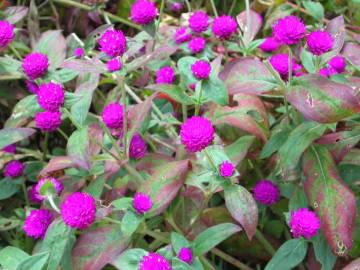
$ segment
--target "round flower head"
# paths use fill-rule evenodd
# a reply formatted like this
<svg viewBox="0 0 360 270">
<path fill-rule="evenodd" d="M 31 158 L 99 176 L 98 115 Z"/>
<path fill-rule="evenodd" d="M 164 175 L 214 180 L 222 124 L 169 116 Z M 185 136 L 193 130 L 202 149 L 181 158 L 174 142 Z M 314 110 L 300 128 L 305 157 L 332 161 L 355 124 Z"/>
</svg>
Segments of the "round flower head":
<svg viewBox="0 0 360 270">
<path fill-rule="evenodd" d="M 327 78 L 329 74 L 328 69 L 329 68 L 321 68 L 319 71 L 319 75 L 323 77 Z"/>
<path fill-rule="evenodd" d="M 94 222 L 96 213 L 96 207 L 95 200 L 93 197 L 86 193 L 79 192 L 75 192 L 67 197 L 62 203 L 60 207 L 60 212 L 63 220 L 65 224 L 72 228 L 85 229 L 87 228 Z"/>
<path fill-rule="evenodd" d="M 193 255 L 191 249 L 186 247 L 182 247 L 179 252 L 178 254 L 178 258 L 186 263 L 191 264 L 192 264 L 193 260 Z"/>
<path fill-rule="evenodd" d="M 40 203 L 38 204 L 42 203 L 43 199 L 41 198 L 39 198 L 39 196 L 36 190 L 36 186 L 34 185 L 29 188 L 27 194 L 28 192 L 28 198 L 29 198 L 31 202 L 36 203 Z"/>
<path fill-rule="evenodd" d="M 64 104 L 64 92 L 62 86 L 58 84 L 50 82 L 48 83 L 44 83 L 40 85 L 37 94 L 37 99 L 39 104 L 44 110 L 53 112 L 58 111 L 60 107 Z"/>
<path fill-rule="evenodd" d="M 11 145 L 6 146 L 1 150 L 7 153 L 14 154 L 16 153 L 16 146 L 15 144 L 11 144 Z"/>
<path fill-rule="evenodd" d="M 307 45 L 311 53 L 315 55 L 321 55 L 326 52 L 330 51 L 333 46 L 334 41 L 330 33 L 329 33 L 325 31 L 316 30 L 318 31 L 311 32 L 307 37 Z"/>
<path fill-rule="evenodd" d="M 235 168 L 233 164 L 229 161 L 224 161 L 220 164 L 219 171 L 220 169 L 220 174 L 221 176 L 226 178 L 230 177 L 234 174 Z"/>
<path fill-rule="evenodd" d="M 118 103 L 111 103 L 107 105 L 106 106 L 103 111 L 102 116 L 103 121 L 108 128 L 113 129 L 122 128 L 123 126 L 124 109 L 123 106 Z"/>
<path fill-rule="evenodd" d="M 286 54 L 278 54 L 271 56 L 269 60 L 274 69 L 280 74 L 282 78 L 287 78 L 289 69 L 289 55 L 285 53 Z M 299 70 L 299 65 L 297 65 L 294 58 L 292 60 L 292 73 L 294 73 L 298 68 Z"/>
<path fill-rule="evenodd" d="M 173 12 L 180 12 L 183 8 L 183 4 L 179 2 L 173 2 L 175 3 L 171 3 L 170 7 Z"/>
<path fill-rule="evenodd" d="M 147 151 L 147 146 L 145 142 L 140 135 L 141 134 L 135 133 L 130 142 L 129 150 L 129 154 L 130 158 L 135 159 L 140 159 L 145 156 L 145 155 Z"/>
<path fill-rule="evenodd" d="M 155 19 L 157 15 L 158 11 L 155 4 L 153 2 L 146 0 L 137 0 L 131 7 L 130 16 L 132 21 L 140 25 L 147 25 L 153 22 Z"/>
<path fill-rule="evenodd" d="M 134 208 L 138 214 L 143 214 L 149 211 L 152 207 L 152 202 L 150 198 L 147 194 L 141 193 L 135 193 L 133 204 Z"/>
<path fill-rule="evenodd" d="M 214 139 L 215 131 L 210 121 L 204 117 L 198 116 L 194 116 L 187 119 L 181 126 L 180 135 L 182 144 L 185 145 L 186 149 L 190 152 L 198 152 L 204 149 L 212 143 Z"/>
<path fill-rule="evenodd" d="M 126 39 L 122 31 L 120 30 L 109 29 L 103 33 L 98 42 L 100 46 L 100 50 L 104 53 L 110 57 L 114 57 L 121 56 L 126 52 Z"/>
<path fill-rule="evenodd" d="M 280 46 L 279 42 L 276 39 L 272 37 L 267 37 L 261 44 L 259 47 L 262 51 L 267 52 L 272 52 L 277 50 Z"/>
<path fill-rule="evenodd" d="M 29 80 L 25 80 L 25 84 L 27 88 L 28 91 L 33 94 L 37 94 L 39 88 L 37 84 L 34 82 Z"/>
<path fill-rule="evenodd" d="M 204 60 L 198 60 L 194 63 L 193 63 L 191 67 L 192 73 L 194 76 L 196 78 L 200 80 L 204 79 L 208 79 L 210 75 L 211 71 L 211 67 L 210 63 Z"/>
<path fill-rule="evenodd" d="M 38 210 L 32 210 L 28 216 L 26 217 L 23 228 L 27 236 L 35 238 L 35 239 L 44 238 L 46 232 L 51 222 L 52 218 L 52 213 L 48 210 L 44 209 L 40 209 Z"/>
<path fill-rule="evenodd" d="M 8 45 L 14 38 L 14 29 L 13 25 L 6 21 L 4 21 L 0 20 L 0 48 L 2 48 Z"/>
<path fill-rule="evenodd" d="M 61 113 L 59 112 L 50 112 L 46 111 L 44 112 L 40 112 L 36 113 L 35 118 L 36 127 L 46 132 L 51 132 L 57 129 L 61 124 Z"/>
<path fill-rule="evenodd" d="M 320 220 L 314 212 L 306 208 L 301 208 L 299 209 L 291 212 L 291 215 L 289 224 L 293 238 L 297 238 L 302 236 L 309 240 L 312 236 L 315 236 L 320 228 Z"/>
<path fill-rule="evenodd" d="M 266 205 L 270 205 L 269 206 L 274 204 L 279 200 L 280 194 L 279 187 L 278 189 L 277 185 L 272 182 L 268 180 L 261 180 L 255 185 L 254 190 L 253 189 L 255 199 L 262 204 Z"/>
<path fill-rule="evenodd" d="M 156 80 L 155 78 L 156 84 L 172 84 L 175 82 L 176 78 L 175 72 L 174 71 L 172 67 L 168 66 L 164 66 L 156 72 Z"/>
<path fill-rule="evenodd" d="M 172 270 L 172 268 L 170 264 L 162 255 L 155 253 L 149 253 L 148 255 L 144 256 L 141 260 L 139 267 L 139 270 Z"/>
<path fill-rule="evenodd" d="M 346 65 L 346 61 L 344 57 L 337 55 L 339 56 L 333 56 L 335 57 L 331 58 L 328 64 L 329 64 L 329 68 L 330 67 L 336 71 L 337 73 L 341 73 L 345 71 Z"/>
<path fill-rule="evenodd" d="M 209 25 L 209 18 L 206 12 L 200 11 L 196 11 L 190 16 L 189 21 L 189 26 L 192 31 L 196 33 L 200 33 L 205 31 L 208 29 Z"/>
<path fill-rule="evenodd" d="M 204 38 L 200 37 L 195 37 L 189 42 L 188 46 L 192 53 L 194 54 L 202 52 L 205 49 L 206 41 Z"/>
<path fill-rule="evenodd" d="M 16 160 L 12 160 L 5 165 L 4 171 L 4 175 L 5 177 L 14 178 L 20 177 L 23 173 L 24 169 L 24 166 L 20 161 Z"/>
<path fill-rule="evenodd" d="M 84 48 L 80 47 L 76 47 L 78 48 L 75 48 L 74 52 L 73 52 L 75 57 L 77 58 L 81 58 L 84 57 L 85 53 L 85 52 Z"/>
<path fill-rule="evenodd" d="M 235 32 L 236 34 L 237 28 L 238 26 L 236 21 L 230 16 L 223 15 L 214 19 L 213 23 L 212 30 L 215 36 L 221 39 L 227 39 L 231 37 Z"/>
<path fill-rule="evenodd" d="M 185 27 L 180 27 L 175 31 L 174 38 L 175 42 L 178 44 L 180 44 L 189 41 L 192 37 L 191 33 L 189 33 L 187 28 Z"/>
<path fill-rule="evenodd" d="M 22 64 L 22 68 L 24 72 L 30 80 L 34 80 L 43 76 L 47 72 L 49 64 L 47 56 L 41 53 L 37 52 L 34 52 L 29 54 L 23 59 Z"/>
<path fill-rule="evenodd" d="M 40 192 L 42 187 L 45 183 L 50 182 L 56 194 L 58 195 L 62 192 L 63 188 L 63 187 L 62 183 L 57 180 L 58 179 L 51 177 L 47 177 L 49 178 L 42 178 L 35 186 L 35 197 L 37 197 L 37 199 L 42 200 L 46 198 L 46 196 L 40 194 L 42 193 Z"/>
<path fill-rule="evenodd" d="M 306 31 L 306 27 L 302 20 L 295 16 L 291 15 L 285 17 L 278 20 L 273 27 L 273 35 L 278 41 L 287 45 L 291 45 L 296 44 L 305 36 Z"/>
<path fill-rule="evenodd" d="M 121 59 L 115 58 L 112 59 L 107 62 L 107 69 L 109 72 L 113 72 L 121 70 L 122 66 L 122 64 L 120 60 Z"/>
</svg>

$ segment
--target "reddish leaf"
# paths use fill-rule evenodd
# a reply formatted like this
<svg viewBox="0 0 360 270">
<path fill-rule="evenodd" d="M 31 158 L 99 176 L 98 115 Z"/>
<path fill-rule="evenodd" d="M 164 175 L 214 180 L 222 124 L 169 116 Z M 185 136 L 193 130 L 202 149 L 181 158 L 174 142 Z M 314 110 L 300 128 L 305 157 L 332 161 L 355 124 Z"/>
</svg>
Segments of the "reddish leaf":
<svg viewBox="0 0 360 270">
<path fill-rule="evenodd" d="M 130 132 L 132 133 L 137 130 L 139 129 L 145 118 L 150 112 L 152 105 L 153 99 L 158 95 L 155 93 L 144 101 L 132 107 L 129 112 L 128 115 L 130 122 L 131 130 Z"/>
<path fill-rule="evenodd" d="M 250 29 L 247 29 L 247 13 L 245 9 L 244 11 L 239 14 L 236 18 L 239 25 L 244 34 L 244 39 L 247 46 L 253 40 L 261 28 L 262 24 L 262 17 L 256 12 L 252 10 L 251 9 L 249 13 L 250 21 L 249 23 Z"/>
<path fill-rule="evenodd" d="M 321 227 L 327 241 L 333 252 L 339 256 L 343 256 L 352 247 L 352 233 L 355 225 L 356 209 L 356 201 L 353 193 L 341 179 L 336 169 L 336 166 L 329 152 L 324 146 L 318 145 L 314 145 L 307 150 L 304 156 L 303 164 L 306 181 L 304 184 L 305 191 L 309 202 L 314 208 L 321 220 Z"/>
<path fill-rule="evenodd" d="M 106 69 L 105 65 L 99 61 L 94 60 L 80 59 L 72 59 L 66 61 L 62 63 L 61 67 L 70 69 L 76 71 L 80 73 L 89 73 L 87 72 L 94 73 L 102 73 L 107 70 Z"/>
<path fill-rule="evenodd" d="M 328 54 L 329 55 L 333 56 L 338 54 L 341 50 L 344 44 L 345 38 L 345 24 L 343 16 L 341 15 L 330 20 L 326 27 L 326 31 L 330 33 L 334 39 L 334 43 L 332 49 Z"/>
<path fill-rule="evenodd" d="M 103 138 L 103 133 L 102 128 L 98 125 L 94 123 L 90 125 L 88 129 L 88 134 L 89 138 L 93 138 L 95 140 L 90 139 L 89 144 L 89 153 L 90 157 L 99 153 L 102 147 L 97 144 L 93 142 L 95 141 L 98 142 L 102 142 Z"/>
<path fill-rule="evenodd" d="M 47 175 L 52 172 L 68 168 L 73 167 L 75 166 L 75 162 L 68 156 L 59 156 L 51 158 L 51 159 L 46 166 L 46 167 L 43 168 L 39 174 L 40 175 Z"/>
<path fill-rule="evenodd" d="M 29 128 L 5 128 L 0 130 L 0 150 L 4 147 L 22 140 L 32 135 L 36 132 L 36 130 Z"/>
<path fill-rule="evenodd" d="M 343 84 L 339 84 L 317 75 L 304 75 L 296 81 L 296 84 L 290 90 L 286 92 L 289 102 L 305 116 L 305 118 L 313 120 L 322 123 L 329 123 L 336 122 L 353 115 L 354 114 L 360 112 L 360 105 L 358 99 L 355 95 L 353 89 L 349 86 Z"/>
<path fill-rule="evenodd" d="M 174 161 L 174 158 L 171 157 L 167 155 L 159 153 L 149 153 L 139 161 L 136 165 L 136 169 L 140 171 L 146 171 L 150 174 L 154 174 L 154 168 L 158 167 L 156 166 L 161 166 L 167 163 Z"/>
<path fill-rule="evenodd" d="M 360 268 L 360 258 L 357 259 L 353 261 L 341 270 L 359 270 Z"/>
<path fill-rule="evenodd" d="M 122 253 L 126 249 L 129 244 L 129 239 L 122 234 L 119 226 L 108 226 L 98 228 L 88 231 L 83 234 L 78 238 L 76 243 L 72 252 L 73 261 L 73 265 L 74 269 L 81 270 L 100 270 L 107 264 L 112 261 Z"/>
<path fill-rule="evenodd" d="M 15 24 L 21 20 L 26 16 L 28 12 L 28 8 L 24 6 L 13 6 L 9 7 L 5 10 L 6 18 L 7 21 L 12 24 Z"/>
<path fill-rule="evenodd" d="M 342 54 L 343 56 L 355 66 L 360 67 L 360 45 L 359 45 L 355 43 L 347 42 L 349 43 L 346 43 L 343 49 Z"/>
</svg>

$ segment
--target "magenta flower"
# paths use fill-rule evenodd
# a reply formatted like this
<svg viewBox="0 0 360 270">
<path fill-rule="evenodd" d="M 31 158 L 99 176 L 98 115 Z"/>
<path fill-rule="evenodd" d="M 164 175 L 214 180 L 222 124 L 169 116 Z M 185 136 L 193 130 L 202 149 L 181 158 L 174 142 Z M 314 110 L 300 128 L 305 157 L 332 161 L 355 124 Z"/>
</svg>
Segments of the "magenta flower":
<svg viewBox="0 0 360 270">
<path fill-rule="evenodd" d="M 262 43 L 259 47 L 262 51 L 267 52 L 272 52 L 277 50 L 280 46 L 281 45 L 275 38 L 271 37 L 267 37 Z"/>
<path fill-rule="evenodd" d="M 277 54 L 270 57 L 269 61 L 270 63 L 276 71 L 280 74 L 283 79 L 285 79 L 288 77 L 289 67 L 289 55 L 285 53 L 286 54 L 281 53 L 283 54 Z M 296 63 L 294 57 L 292 60 L 292 73 L 293 73 L 300 68 L 302 67 Z"/>
<path fill-rule="evenodd" d="M 316 30 L 318 31 L 311 32 L 307 37 L 307 45 L 311 53 L 318 56 L 322 54 L 331 50 L 333 46 L 334 40 L 331 35 L 331 34 L 325 31 L 324 31 Z"/>
<path fill-rule="evenodd" d="M 209 78 L 211 71 L 211 67 L 210 63 L 204 60 L 198 60 L 194 63 L 193 63 L 191 67 L 192 73 L 194 76 L 196 78 L 200 80 L 207 79 Z"/>
<path fill-rule="evenodd" d="M 222 15 L 224 16 L 216 17 L 213 22 L 212 30 L 215 36 L 221 39 L 229 39 L 232 35 L 236 33 L 237 29 L 238 26 L 236 21 L 230 16 Z"/>
<path fill-rule="evenodd" d="M 109 72 L 113 72 L 121 70 L 122 66 L 122 64 L 120 60 L 121 59 L 115 58 L 112 59 L 107 62 L 107 69 Z"/>
<path fill-rule="evenodd" d="M 49 64 L 47 56 L 41 53 L 37 52 L 32 52 L 34 53 L 31 53 L 26 56 L 25 57 L 22 62 L 22 68 L 24 72 L 30 80 L 34 80 L 43 76 L 47 72 Z"/>
<path fill-rule="evenodd" d="M 61 124 L 61 113 L 59 112 L 52 112 L 46 111 L 44 112 L 40 112 L 36 113 L 35 118 L 36 127 L 42 130 L 42 131 L 49 132 L 55 131 Z"/>
<path fill-rule="evenodd" d="M 81 58 L 85 56 L 85 52 L 84 48 L 80 47 L 76 47 L 78 48 L 75 48 L 73 53 L 76 58 Z"/>
<path fill-rule="evenodd" d="M 126 39 L 122 31 L 120 30 L 110 29 L 105 32 L 102 35 L 98 41 L 100 48 L 101 51 L 110 57 L 114 57 L 121 56 L 126 52 L 126 45 L 127 47 Z"/>
<path fill-rule="evenodd" d="M 54 83 L 50 82 L 48 83 L 44 83 L 40 85 L 37 94 L 37 99 L 39 104 L 43 109 L 47 111 L 54 112 L 58 111 L 60 107 L 64 104 L 64 91 L 61 85 Z"/>
<path fill-rule="evenodd" d="M 60 207 L 60 212 L 63 220 L 65 224 L 72 228 L 85 229 L 92 225 L 93 222 L 95 221 L 96 209 L 95 199 L 87 193 L 79 192 L 75 192 L 67 197 L 62 203 Z"/>
<path fill-rule="evenodd" d="M 131 20 L 137 24 L 142 25 L 147 25 L 153 22 L 155 19 L 158 13 L 155 3 L 152 2 L 147 0 L 137 0 L 131 7 L 130 16 Z"/>
<path fill-rule="evenodd" d="M 45 183 L 50 182 L 55 191 L 56 195 L 58 195 L 62 192 L 63 188 L 63 187 L 62 183 L 57 180 L 58 179 L 52 177 L 48 177 L 48 178 L 41 178 L 35 186 L 35 191 L 34 196 L 37 200 L 38 201 L 42 201 L 47 197 L 43 195 L 41 195 L 40 191 L 42 187 Z"/>
<path fill-rule="evenodd" d="M 173 12 L 180 12 L 183 8 L 183 4 L 179 2 L 173 2 L 170 7 Z"/>
<path fill-rule="evenodd" d="M 144 157 L 147 151 L 147 146 L 145 142 L 140 135 L 141 134 L 135 133 L 137 134 L 134 134 L 130 142 L 129 149 L 129 154 L 130 158 L 135 159 L 140 159 Z"/>
<path fill-rule="evenodd" d="M 174 38 L 174 39 L 177 44 L 181 44 L 188 41 L 192 38 L 192 34 L 187 31 L 189 30 L 185 27 L 180 27 L 175 31 Z"/>
<path fill-rule="evenodd" d="M 156 72 L 156 78 L 155 80 L 156 84 L 172 84 L 175 82 L 176 78 L 175 72 L 174 71 L 172 67 L 168 66 L 164 66 Z"/>
<path fill-rule="evenodd" d="M 16 144 L 13 144 L 5 146 L 2 150 L 3 151 L 7 153 L 14 154 L 16 153 Z"/>
<path fill-rule="evenodd" d="M 326 78 L 330 75 L 329 74 L 328 68 L 321 68 L 319 71 L 319 75 Z"/>
<path fill-rule="evenodd" d="M 346 62 L 345 58 L 339 55 L 331 58 L 328 64 L 329 64 L 329 67 L 336 71 L 338 73 L 343 73 L 345 70 L 346 66 Z"/>
<path fill-rule="evenodd" d="M 215 131 L 210 121 L 204 117 L 198 116 L 194 116 L 187 119 L 181 126 L 180 135 L 182 144 L 185 145 L 186 149 L 190 152 L 198 152 L 204 149 L 212 143 L 215 135 Z"/>
<path fill-rule="evenodd" d="M 11 43 L 14 38 L 14 26 L 7 21 L 0 20 L 0 48 L 4 48 L 5 47 L 10 43 Z"/>
<path fill-rule="evenodd" d="M 320 228 L 320 220 L 314 212 L 306 208 L 302 208 L 295 211 L 293 211 L 292 210 L 289 224 L 293 238 L 297 238 L 302 236 L 309 240 L 312 236 L 315 236 Z"/>
<path fill-rule="evenodd" d="M 200 33 L 205 31 L 208 29 L 209 25 L 209 18 L 206 12 L 202 11 L 196 11 L 190 16 L 189 21 L 189 27 L 192 31 L 196 33 Z"/>
<path fill-rule="evenodd" d="M 206 44 L 206 40 L 204 38 L 200 37 L 195 37 L 189 42 L 188 46 L 192 53 L 194 54 L 202 52 L 205 48 Z"/>
<path fill-rule="evenodd" d="M 29 188 L 27 194 L 28 192 L 28 196 L 31 202 L 36 203 L 40 203 L 38 204 L 42 203 L 43 199 L 41 198 L 39 198 L 39 196 L 36 190 L 36 186 L 34 185 Z"/>
<path fill-rule="evenodd" d="M 255 186 L 253 190 L 255 199 L 256 200 L 262 204 L 271 206 L 272 205 L 278 202 L 278 201 L 280 197 L 280 193 L 279 189 L 277 185 L 270 181 L 265 179 L 258 182 Z"/>
<path fill-rule="evenodd" d="M 186 247 L 182 247 L 179 252 L 178 254 L 178 258 L 186 263 L 191 264 L 192 264 L 193 260 L 193 256 L 192 251 L 191 249 Z"/>
<path fill-rule="evenodd" d="M 108 128 L 113 129 L 123 128 L 124 109 L 122 105 L 118 103 L 111 103 L 107 105 L 106 105 L 102 113 L 102 117 L 103 121 Z"/>
<path fill-rule="evenodd" d="M 5 165 L 3 174 L 4 174 L 5 177 L 8 177 L 13 179 L 21 176 L 23 173 L 25 167 L 20 161 L 16 160 L 12 160 Z"/>
<path fill-rule="evenodd" d="M 279 19 L 273 27 L 273 36 L 274 36 L 276 40 L 287 45 L 291 45 L 299 43 L 300 40 L 304 37 L 305 37 L 306 31 L 306 27 L 304 23 L 303 23 L 301 19 L 295 16 L 291 15 L 292 16 L 287 16 L 283 18 Z"/>
<path fill-rule="evenodd" d="M 146 194 L 137 192 L 134 197 L 133 206 L 137 213 L 139 214 L 143 214 L 149 211 L 152 207 L 152 202 L 150 197 Z"/>
<path fill-rule="evenodd" d="M 44 209 L 41 209 L 37 210 L 32 210 L 28 216 L 26 217 L 23 228 L 27 236 L 37 239 L 41 238 L 45 238 L 44 237 L 48 228 L 51 223 L 52 217 L 52 213 L 48 210 Z"/>
<path fill-rule="evenodd" d="M 141 261 L 139 266 L 139 270 L 172 270 L 172 268 L 170 264 L 162 255 L 155 253 L 149 253 L 149 254 L 143 257 Z"/>
<path fill-rule="evenodd" d="M 33 94 L 37 94 L 38 89 L 39 89 L 38 85 L 34 82 L 29 80 L 25 80 L 25 84 L 27 88 L 28 91 Z"/>
<path fill-rule="evenodd" d="M 221 176 L 225 178 L 231 177 L 234 174 L 235 170 L 235 166 L 229 161 L 223 161 L 220 165 L 219 167 L 220 173 Z"/>
</svg>

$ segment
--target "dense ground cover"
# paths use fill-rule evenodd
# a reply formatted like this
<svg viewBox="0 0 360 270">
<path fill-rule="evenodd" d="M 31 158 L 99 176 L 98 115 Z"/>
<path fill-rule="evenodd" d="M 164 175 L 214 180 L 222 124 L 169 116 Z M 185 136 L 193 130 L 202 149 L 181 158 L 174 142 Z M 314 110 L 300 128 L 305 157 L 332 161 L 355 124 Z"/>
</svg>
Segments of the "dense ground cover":
<svg viewBox="0 0 360 270">
<path fill-rule="evenodd" d="M 360 1 L 251 1 L 113 0 L 32 0 L 4 1 L 0 4 L 0 171 L 0 268 L 8 270 L 81 270 L 118 269 L 122 270 L 305 269 L 360 269 L 360 219 L 358 212 L 360 201 L 360 107 L 359 96 L 360 78 Z"/>
</svg>

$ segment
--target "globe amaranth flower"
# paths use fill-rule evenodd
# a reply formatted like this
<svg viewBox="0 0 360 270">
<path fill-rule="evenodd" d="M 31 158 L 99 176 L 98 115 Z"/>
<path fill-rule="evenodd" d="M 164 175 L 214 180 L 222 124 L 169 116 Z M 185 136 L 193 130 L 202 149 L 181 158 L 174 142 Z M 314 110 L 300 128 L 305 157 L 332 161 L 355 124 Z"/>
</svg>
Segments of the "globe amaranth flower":
<svg viewBox="0 0 360 270">
<path fill-rule="evenodd" d="M 295 16 L 291 15 L 285 17 L 278 20 L 273 27 L 273 35 L 275 39 L 284 44 L 289 45 L 297 44 L 304 36 L 305 38 L 306 31 L 306 27 L 305 25 L 300 18 L 299 18 Z"/>
<path fill-rule="evenodd" d="M 105 31 L 99 39 L 98 42 L 100 46 L 100 50 L 104 53 L 110 57 L 114 57 L 121 56 L 126 52 L 126 39 L 122 31 L 120 30 L 110 29 L 106 31 Z"/>
<path fill-rule="evenodd" d="M 192 34 L 187 31 L 189 30 L 185 27 L 180 27 L 175 31 L 174 38 L 174 39 L 177 44 L 181 44 L 188 41 L 192 38 Z"/>
<path fill-rule="evenodd" d="M 63 187 L 62 183 L 57 180 L 56 178 L 52 177 L 46 177 L 48 178 L 43 178 L 39 180 L 39 181 L 35 186 L 35 193 L 34 195 L 37 199 L 42 201 L 43 200 L 47 197 L 46 196 L 41 194 L 41 189 L 43 186 L 45 184 L 49 182 L 50 182 L 54 190 L 56 195 L 58 195 L 62 192 L 63 188 Z"/>
<path fill-rule="evenodd" d="M 332 76 L 338 73 L 336 70 L 331 67 L 324 67 L 326 68 L 321 68 L 319 71 L 319 75 L 326 78 L 330 76 Z"/>
<path fill-rule="evenodd" d="M 182 3 L 178 2 L 174 2 L 170 4 L 170 7 L 173 12 L 180 12 L 183 8 L 184 7 Z"/>
<path fill-rule="evenodd" d="M 3 148 L 2 147 L 2 151 L 7 152 L 5 153 L 15 154 L 16 152 L 16 144 L 12 144 L 8 145 Z"/>
<path fill-rule="evenodd" d="M 281 44 L 274 38 L 272 37 L 267 37 L 261 44 L 259 47 L 262 51 L 267 52 L 272 52 L 278 50 Z"/>
<path fill-rule="evenodd" d="M 14 38 L 14 26 L 7 21 L 0 20 L 0 48 L 6 47 L 9 43 L 11 43 Z"/>
<path fill-rule="evenodd" d="M 28 91 L 33 94 L 37 94 L 39 88 L 37 84 L 34 82 L 29 80 L 25 80 L 25 84 Z"/>
<path fill-rule="evenodd" d="M 48 57 L 44 54 L 38 52 L 35 52 L 31 53 L 26 56 L 25 57 L 22 62 L 22 68 L 24 72 L 30 80 L 34 80 L 43 76 L 47 72 L 49 64 L 48 59 Z"/>
<path fill-rule="evenodd" d="M 224 161 L 220 164 L 219 168 L 220 174 L 221 176 L 226 178 L 230 177 L 234 174 L 235 170 L 235 166 L 229 161 Z"/>
<path fill-rule="evenodd" d="M 60 207 L 60 212 L 63 220 L 65 224 L 72 228 L 85 229 L 89 227 L 95 220 L 96 212 L 96 208 L 95 199 L 87 193 L 79 192 L 75 192 L 67 197 L 62 203 Z"/>
<path fill-rule="evenodd" d="M 215 135 L 215 131 L 213 127 L 211 122 L 207 119 L 203 117 L 199 116 L 194 116 L 187 119 L 181 126 L 180 135 L 182 143 L 189 152 L 198 152 L 204 149 L 212 143 Z"/>
<path fill-rule="evenodd" d="M 288 77 L 289 67 L 289 55 L 285 53 L 286 54 L 280 53 L 282 54 L 277 54 L 270 57 L 269 61 L 273 68 L 280 74 L 283 79 Z M 297 64 L 294 58 L 292 60 L 292 73 L 293 73 L 301 67 L 301 66 Z"/>
<path fill-rule="evenodd" d="M 277 203 L 280 197 L 280 193 L 279 189 L 277 185 L 270 181 L 265 179 L 258 182 L 255 186 L 253 190 L 255 200 L 265 205 L 269 205 L 269 206 L 274 204 Z"/>
<path fill-rule="evenodd" d="M 50 82 L 48 83 L 44 83 L 40 85 L 37 94 L 37 99 L 39 104 L 44 110 L 54 112 L 58 111 L 60 107 L 64 104 L 64 91 L 61 85 L 56 83 Z"/>
<path fill-rule="evenodd" d="M 166 259 L 166 258 L 159 254 L 155 253 L 150 253 L 147 255 L 143 256 L 143 257 L 140 262 L 139 269 L 140 270 L 172 270 L 172 268 L 170 264 Z"/>
<path fill-rule="evenodd" d="M 35 118 L 36 127 L 46 132 L 51 132 L 57 129 L 61 124 L 61 113 L 59 112 L 52 112 L 46 111 L 44 112 L 40 112 L 36 113 Z"/>
<path fill-rule="evenodd" d="M 44 237 L 53 217 L 51 212 L 48 210 L 44 209 L 41 209 L 37 210 L 32 210 L 28 216 L 26 217 L 23 228 L 27 236 L 37 239 L 41 238 L 45 238 Z"/>
<path fill-rule="evenodd" d="M 137 213 L 139 214 L 143 214 L 149 211 L 152 207 L 152 203 L 151 199 L 148 195 L 143 193 L 137 192 L 134 196 L 133 206 Z"/>
<path fill-rule="evenodd" d="M 40 204 L 41 202 L 42 204 L 43 199 L 41 198 L 39 198 L 39 196 L 36 190 L 36 186 L 34 185 L 29 188 L 27 194 L 28 192 L 28 198 L 29 198 L 31 202 Z"/>
<path fill-rule="evenodd" d="M 156 84 L 172 84 L 175 82 L 176 78 L 175 72 L 174 71 L 172 67 L 168 66 L 165 66 L 161 68 L 156 72 L 156 78 L 155 80 Z"/>
<path fill-rule="evenodd" d="M 196 33 L 200 33 L 205 31 L 208 29 L 209 25 L 209 17 L 206 12 L 202 11 L 196 11 L 190 16 L 189 21 L 189 27 L 192 31 Z"/>
<path fill-rule="evenodd" d="M 318 56 L 322 54 L 331 50 L 333 46 L 334 40 L 331 35 L 331 34 L 325 31 L 324 31 L 316 30 L 318 31 L 311 32 L 307 37 L 307 45 L 311 53 Z"/>
<path fill-rule="evenodd" d="M 76 47 L 78 48 L 75 48 L 73 53 L 76 58 L 81 58 L 85 56 L 85 52 L 84 48 L 80 47 Z"/>
<path fill-rule="evenodd" d="M 346 65 L 346 61 L 344 57 L 338 55 L 331 58 L 328 63 L 329 67 L 336 71 L 338 73 L 343 73 L 345 71 Z"/>
<path fill-rule="evenodd" d="M 194 77 L 200 80 L 207 79 L 209 78 L 211 71 L 211 67 L 210 63 L 204 60 L 197 60 L 196 62 L 191 65 L 192 75 L 193 73 Z"/>
<path fill-rule="evenodd" d="M 216 37 L 220 38 L 221 39 L 229 39 L 232 35 L 236 33 L 238 27 L 237 23 L 231 16 L 223 15 L 224 16 L 216 17 L 213 22 L 212 31 Z"/>
<path fill-rule="evenodd" d="M 108 128 L 113 129 L 123 128 L 124 113 L 124 109 L 122 105 L 118 103 L 111 103 L 107 105 L 106 105 L 102 113 L 102 117 L 103 121 Z"/>
<path fill-rule="evenodd" d="M 23 174 L 24 168 L 25 167 L 20 161 L 16 160 L 12 160 L 5 165 L 4 171 L 3 173 L 5 177 L 14 178 L 20 177 Z"/>
<path fill-rule="evenodd" d="M 117 58 L 114 58 L 110 60 L 107 63 L 107 69 L 109 72 L 113 72 L 121 70 L 122 66 L 121 60 Z"/>
<path fill-rule="evenodd" d="M 131 6 L 130 15 L 131 20 L 137 24 L 142 25 L 147 25 L 153 22 L 155 19 L 158 13 L 155 3 L 152 2 L 147 0 L 138 0 Z"/>
<path fill-rule="evenodd" d="M 195 37 L 188 43 L 188 47 L 191 51 L 194 54 L 202 52 L 205 48 L 206 44 L 206 40 L 204 38 L 200 37 Z"/>
<path fill-rule="evenodd" d="M 293 238 L 297 238 L 302 236 L 309 240 L 312 236 L 315 236 L 320 228 L 320 220 L 314 212 L 306 208 L 301 208 L 299 209 L 291 212 L 290 220 L 289 224 Z"/>
<path fill-rule="evenodd" d="M 140 159 L 145 156 L 145 155 L 147 151 L 147 146 L 145 142 L 140 135 L 141 134 L 135 133 L 137 134 L 134 134 L 130 142 L 129 149 L 129 154 L 130 158 L 135 159 Z"/>
<path fill-rule="evenodd" d="M 193 256 L 192 251 L 191 249 L 186 247 L 182 247 L 179 252 L 178 254 L 178 258 L 184 262 L 190 264 L 192 264 L 193 260 Z"/>
</svg>

